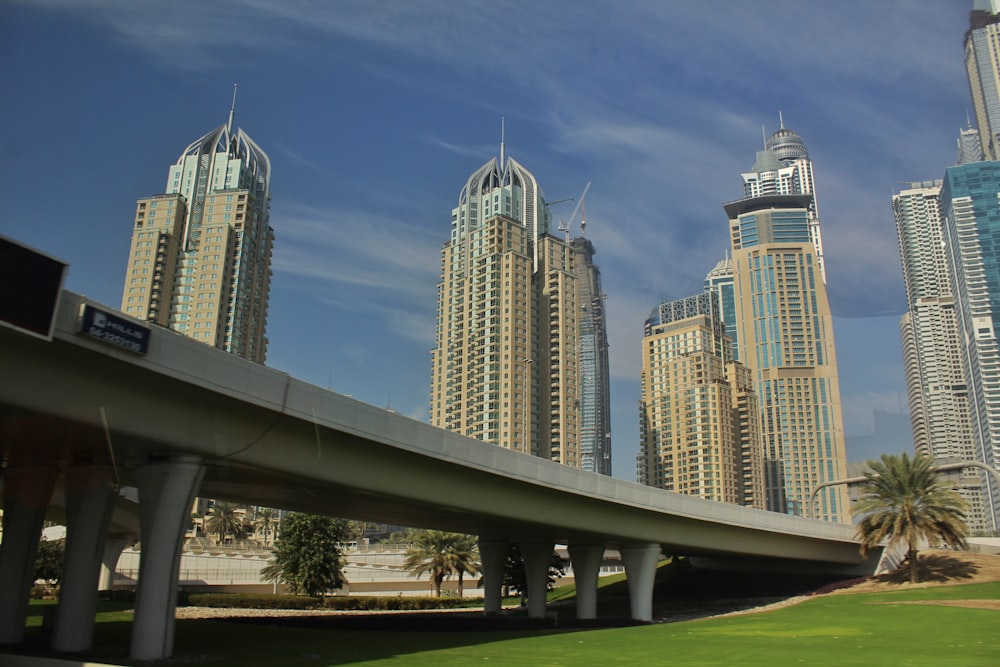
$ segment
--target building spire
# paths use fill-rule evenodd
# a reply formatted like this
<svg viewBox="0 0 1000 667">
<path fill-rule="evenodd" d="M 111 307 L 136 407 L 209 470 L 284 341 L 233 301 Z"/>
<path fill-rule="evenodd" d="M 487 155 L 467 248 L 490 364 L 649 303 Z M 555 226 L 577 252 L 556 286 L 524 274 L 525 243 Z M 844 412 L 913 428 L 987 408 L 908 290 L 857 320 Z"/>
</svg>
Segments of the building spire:
<svg viewBox="0 0 1000 667">
<path fill-rule="evenodd" d="M 505 118 L 503 115 L 501 118 L 501 131 L 500 154 L 500 169 L 503 170 L 505 162 Z"/>
<path fill-rule="evenodd" d="M 781 110 L 779 110 L 779 117 L 780 129 L 785 129 L 784 123 L 783 120 L 783 115 Z"/>
<path fill-rule="evenodd" d="M 761 127 L 762 131 L 762 146 L 766 151 L 767 147 L 767 137 L 766 133 L 765 124 L 762 123 Z"/>
<path fill-rule="evenodd" d="M 233 89 L 233 95 L 232 102 L 227 124 L 227 130 L 231 133 L 233 129 L 233 125 L 235 113 L 235 107 L 237 92 L 238 84 L 234 82 Z"/>
</svg>

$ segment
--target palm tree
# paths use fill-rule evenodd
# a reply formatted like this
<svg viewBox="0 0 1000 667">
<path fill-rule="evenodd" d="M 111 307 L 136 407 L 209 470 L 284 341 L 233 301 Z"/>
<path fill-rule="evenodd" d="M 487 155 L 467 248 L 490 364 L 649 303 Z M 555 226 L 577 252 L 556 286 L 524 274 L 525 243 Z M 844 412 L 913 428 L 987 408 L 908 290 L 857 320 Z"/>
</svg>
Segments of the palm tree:
<svg viewBox="0 0 1000 667">
<path fill-rule="evenodd" d="M 262 533 L 264 537 L 264 546 L 268 547 L 268 538 L 269 534 L 273 534 L 274 530 L 278 523 L 278 512 L 271 508 L 262 507 L 257 510 L 256 517 L 254 521 L 254 528 Z"/>
<path fill-rule="evenodd" d="M 404 566 L 419 578 L 426 573 L 431 579 L 435 596 L 440 596 L 443 580 L 452 574 L 458 574 L 460 593 L 462 577 L 465 573 L 473 574 L 478 572 L 478 559 L 475 550 L 475 538 L 461 534 L 430 530 L 422 530 L 415 533 L 411 548 L 406 552 Z"/>
<path fill-rule="evenodd" d="M 464 591 L 463 579 L 465 574 L 474 575 L 480 573 L 480 563 L 476 536 L 468 535 L 460 535 L 451 543 L 450 558 L 452 567 L 457 574 L 457 592 L 459 597 L 463 597 Z"/>
<path fill-rule="evenodd" d="M 910 582 L 918 582 L 918 545 L 924 540 L 938 540 L 953 548 L 964 548 L 968 529 L 965 520 L 965 503 L 959 494 L 946 486 L 935 471 L 932 457 L 917 454 L 912 460 L 904 452 L 901 456 L 883 454 L 880 461 L 869 462 L 869 471 L 865 474 L 866 480 L 860 487 L 861 497 L 854 509 L 854 514 L 862 518 L 856 529 L 861 542 L 862 554 L 884 542 L 888 548 L 905 542 L 910 570 Z"/>
<path fill-rule="evenodd" d="M 243 532 L 242 520 L 237 514 L 238 507 L 235 504 L 227 502 L 217 502 L 210 511 L 210 515 L 206 522 L 206 531 L 218 534 L 220 544 L 224 541 L 226 535 L 231 534 L 237 538 L 241 537 Z"/>
</svg>

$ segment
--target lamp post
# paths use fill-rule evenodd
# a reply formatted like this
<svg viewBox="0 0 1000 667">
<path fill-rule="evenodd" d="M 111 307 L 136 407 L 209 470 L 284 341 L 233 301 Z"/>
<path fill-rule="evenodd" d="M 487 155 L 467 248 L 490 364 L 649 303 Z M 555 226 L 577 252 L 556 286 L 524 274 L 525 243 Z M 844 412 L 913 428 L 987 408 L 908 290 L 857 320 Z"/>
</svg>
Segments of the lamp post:
<svg viewBox="0 0 1000 667">
<path fill-rule="evenodd" d="M 868 480 L 867 476 L 856 477 L 829 481 L 821 483 L 814 488 L 810 494 L 808 503 L 805 509 L 807 518 L 813 518 L 814 510 L 814 504 L 818 494 L 822 489 L 833 486 L 849 484 L 857 484 Z M 936 472 L 944 472 L 971 467 L 976 467 L 984 470 L 993 476 L 1000 484 L 1000 471 L 993 467 L 978 461 L 962 461 L 954 463 L 947 463 L 933 467 Z"/>
</svg>

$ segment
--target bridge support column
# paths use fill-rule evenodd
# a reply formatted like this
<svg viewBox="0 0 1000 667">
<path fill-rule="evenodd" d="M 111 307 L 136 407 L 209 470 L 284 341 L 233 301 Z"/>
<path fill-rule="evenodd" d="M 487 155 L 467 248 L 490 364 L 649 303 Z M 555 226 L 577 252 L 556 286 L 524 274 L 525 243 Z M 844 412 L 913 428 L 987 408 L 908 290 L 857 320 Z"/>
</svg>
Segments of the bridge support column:
<svg viewBox="0 0 1000 667">
<path fill-rule="evenodd" d="M 64 568 L 52 642 L 52 649 L 62 652 L 77 652 L 91 648 L 97 604 L 98 580 L 105 541 L 115 497 L 114 470 L 108 465 L 79 464 L 68 467 L 66 478 L 66 507 L 67 533 Z"/>
<path fill-rule="evenodd" d="M 528 592 L 528 613 L 530 618 L 544 618 L 546 613 L 546 601 L 548 573 L 554 549 L 554 544 L 551 540 L 541 542 L 520 542 L 520 549 L 524 562 Z"/>
<path fill-rule="evenodd" d="M 642 543 L 621 545 L 620 552 L 626 573 L 630 598 L 631 613 L 634 620 L 647 621 L 652 621 L 652 606 L 653 590 L 657 565 L 661 551 L 660 545 L 655 543 Z"/>
<path fill-rule="evenodd" d="M 14 462 L 4 470 L 4 489 L 3 540 L 0 546 L 0 633 L 0 644 L 13 644 L 23 640 L 31 587 L 34 580 L 34 567 L 44 518 L 58 474 L 58 467 L 50 463 Z"/>
<path fill-rule="evenodd" d="M 98 591 L 111 590 L 113 587 L 115 574 L 118 561 L 122 552 L 126 546 L 135 542 L 135 538 L 131 536 L 121 535 L 108 535 L 102 551 L 101 561 L 100 576 L 98 582 Z"/>
<path fill-rule="evenodd" d="M 176 602 L 181 548 L 185 529 L 190 518 L 190 509 L 204 473 L 200 457 L 180 455 L 153 459 L 137 468 L 142 553 L 131 642 L 130 655 L 135 660 L 159 660 L 170 656 L 173 650 Z"/>
<path fill-rule="evenodd" d="M 604 545 L 594 544 L 569 544 L 568 549 L 572 564 L 577 596 L 577 619 L 592 619 L 597 618 L 597 588 L 599 571 L 604 552 Z"/>
<path fill-rule="evenodd" d="M 484 614 L 489 615 L 495 615 L 500 613 L 502 604 L 502 593 L 504 574 L 504 563 L 510 547 L 509 540 L 488 540 L 480 539 L 478 543 L 483 575 L 484 599 Z"/>
</svg>

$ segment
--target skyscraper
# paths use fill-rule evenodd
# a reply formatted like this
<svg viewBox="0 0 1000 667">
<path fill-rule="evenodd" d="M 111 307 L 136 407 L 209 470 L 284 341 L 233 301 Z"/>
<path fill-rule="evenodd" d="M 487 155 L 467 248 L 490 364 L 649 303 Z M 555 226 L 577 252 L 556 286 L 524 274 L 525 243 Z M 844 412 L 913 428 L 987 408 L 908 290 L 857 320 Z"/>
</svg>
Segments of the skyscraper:
<svg viewBox="0 0 1000 667">
<path fill-rule="evenodd" d="M 961 348 L 949 268 L 946 260 L 939 204 L 942 181 L 911 184 L 892 198 L 899 242 L 908 308 L 900 323 L 900 329 L 914 448 L 919 453 L 933 457 L 942 463 L 977 459 L 970 418 L 968 386 L 963 376 Z M 958 488 L 969 506 L 967 517 L 972 530 L 987 530 L 979 469 L 973 468 L 963 472 Z"/>
<path fill-rule="evenodd" d="M 606 397 L 607 393 L 606 348 L 599 278 L 592 263 L 593 247 L 583 243 L 575 244 L 552 235 L 551 214 L 535 177 L 514 159 L 505 157 L 502 144 L 500 159 L 493 158 L 470 176 L 452 213 L 451 237 L 442 250 L 442 277 L 438 292 L 438 327 L 432 357 L 430 416 L 432 424 L 511 449 L 574 466 L 599 465 L 602 459 L 610 460 L 607 439 Z M 585 428 L 588 435 L 590 453 L 583 450 Z"/>
<path fill-rule="evenodd" d="M 719 311 L 725 330 L 731 341 L 733 359 L 740 359 L 735 297 L 734 278 L 731 260 L 727 257 L 719 261 L 716 265 L 707 275 L 704 282 L 705 291 L 714 294 L 718 303 Z"/>
<path fill-rule="evenodd" d="M 271 275 L 270 265 L 274 235 L 269 223 L 270 195 L 270 164 L 266 153 L 241 129 L 233 128 L 234 113 L 231 109 L 228 121 L 191 143 L 170 168 L 165 193 L 137 200 L 130 252 L 121 309 L 134 317 L 163 325 L 201 341 L 259 363 L 265 361 L 267 346 L 265 331 Z"/>
<path fill-rule="evenodd" d="M 638 481 L 643 484 L 718 501 L 764 508 L 758 410 L 749 369 L 732 359 L 731 341 L 725 331 L 717 292 L 706 289 L 704 293 L 658 305 L 645 322 L 642 349 L 640 416 L 640 452 L 637 458 Z"/>
<path fill-rule="evenodd" d="M 982 151 L 988 160 L 1000 160 L 1000 83 L 1000 0 L 974 0 L 973 9 L 970 14 L 970 27 L 964 38 L 965 62 L 976 120 L 979 129 Z"/>
<path fill-rule="evenodd" d="M 575 255 L 573 264 L 577 279 L 580 305 L 579 325 L 580 333 L 580 348 L 579 355 L 581 388 L 580 397 L 580 445 L 581 455 L 580 468 L 611 476 L 610 375 L 605 311 L 600 269 L 594 262 L 595 248 L 591 241 L 581 236 L 569 241 Z"/>
<path fill-rule="evenodd" d="M 724 205 L 730 221 L 736 312 L 741 361 L 750 369 L 759 403 L 765 476 L 766 505 L 769 510 L 846 522 L 850 521 L 847 492 L 842 485 L 820 490 L 814 506 L 807 504 L 818 484 L 846 478 L 846 459 L 832 318 L 814 239 L 811 194 L 756 195 Z"/>
<path fill-rule="evenodd" d="M 970 416 L 976 459 L 996 469 L 1000 453 L 1000 348 L 996 339 L 1000 328 L 1000 251 L 996 239 L 1000 237 L 1000 162 L 988 161 L 947 168 L 941 190 L 940 203 L 945 254 L 954 304 L 964 381 L 969 387 Z M 986 518 L 992 530 L 1000 529 L 1000 489 L 992 476 L 985 476 Z"/>
<path fill-rule="evenodd" d="M 812 194 L 809 209 L 809 233 L 815 248 L 816 262 L 824 283 L 826 278 L 822 239 L 812 163 L 802 137 L 784 126 L 783 116 L 779 113 L 780 127 L 765 143 L 765 150 L 757 152 L 757 158 L 750 171 L 743 174 L 744 186 L 744 197 L 749 198 L 773 194 Z"/>
</svg>

